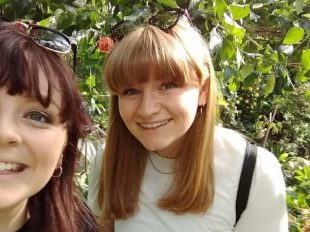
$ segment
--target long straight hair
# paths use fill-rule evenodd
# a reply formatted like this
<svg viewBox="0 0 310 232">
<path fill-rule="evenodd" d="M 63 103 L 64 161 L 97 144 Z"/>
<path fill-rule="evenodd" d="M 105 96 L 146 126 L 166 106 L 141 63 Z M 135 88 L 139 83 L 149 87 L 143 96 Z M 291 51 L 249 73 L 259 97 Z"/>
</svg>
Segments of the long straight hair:
<svg viewBox="0 0 310 232">
<path fill-rule="evenodd" d="M 180 214 L 205 212 L 210 206 L 213 200 L 214 189 L 213 164 L 213 137 L 217 105 L 217 87 L 215 75 L 210 55 L 207 46 L 199 33 L 185 20 L 181 19 L 168 34 L 158 28 L 151 25 L 146 25 L 131 32 L 118 43 L 106 59 L 104 66 L 104 79 L 112 95 L 107 136 L 102 169 L 98 204 L 102 207 L 102 219 L 125 219 L 135 214 L 138 208 L 139 195 L 147 159 L 148 152 L 138 140 L 127 129 L 119 113 L 118 94 L 122 87 L 135 83 L 142 83 L 148 81 L 150 74 L 159 80 L 176 82 L 181 85 L 194 83 L 203 89 L 207 85 L 206 105 L 197 110 L 196 116 L 192 125 L 185 135 L 182 148 L 179 152 L 176 162 L 174 180 L 168 192 L 158 202 L 158 207 Z"/>
<path fill-rule="evenodd" d="M 22 95 L 35 97 L 44 107 L 48 107 L 52 98 L 53 92 L 57 86 L 61 94 L 61 103 L 60 115 L 61 121 L 66 127 L 68 132 L 66 145 L 63 152 L 63 172 L 61 176 L 57 178 L 51 178 L 45 187 L 29 199 L 27 209 L 29 213 L 30 217 L 27 224 L 27 231 L 34 231 L 57 232 L 70 231 L 81 232 L 88 228 L 97 228 L 96 224 L 89 211 L 81 200 L 74 180 L 74 176 L 78 159 L 80 154 L 77 146 L 79 138 L 85 138 L 91 121 L 82 106 L 83 101 L 78 89 L 74 74 L 72 70 L 66 63 L 61 56 L 38 46 L 28 37 L 26 33 L 12 24 L 7 22 L 0 22 L 0 88 L 6 87 L 9 95 Z M 40 91 L 40 69 L 45 74 L 48 85 L 48 91 L 47 95 L 43 95 Z"/>
</svg>

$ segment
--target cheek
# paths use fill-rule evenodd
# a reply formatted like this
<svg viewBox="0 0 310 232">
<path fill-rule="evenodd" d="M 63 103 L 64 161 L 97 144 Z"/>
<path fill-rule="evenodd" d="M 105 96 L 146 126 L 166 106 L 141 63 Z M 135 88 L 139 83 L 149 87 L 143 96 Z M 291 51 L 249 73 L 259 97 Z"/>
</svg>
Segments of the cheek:
<svg viewBox="0 0 310 232">
<path fill-rule="evenodd" d="M 44 137 L 42 134 L 40 141 L 40 145 L 37 152 L 41 153 L 46 155 L 42 155 L 44 158 L 46 163 L 57 163 L 61 155 L 66 144 L 67 138 L 67 130 L 62 128 L 60 128 L 50 133 L 46 133 Z"/>
<path fill-rule="evenodd" d="M 40 164 L 42 170 L 43 168 L 48 174 L 48 172 L 53 173 L 58 164 L 59 160 L 61 156 L 61 152 L 58 152 L 60 151 L 55 149 L 53 150 L 47 151 L 45 152 L 45 156 L 41 152 L 42 156 L 37 159 L 38 164 Z"/>
<path fill-rule="evenodd" d="M 130 118 L 134 111 L 134 105 L 129 102 L 125 101 L 119 100 L 119 112 L 121 117 L 126 124 L 126 121 Z"/>
<path fill-rule="evenodd" d="M 180 106 L 183 110 L 188 116 L 188 117 L 193 118 L 195 117 L 197 111 L 198 105 L 199 96 L 199 92 L 194 90 L 192 91 L 187 92 L 181 96 L 180 101 Z"/>
</svg>

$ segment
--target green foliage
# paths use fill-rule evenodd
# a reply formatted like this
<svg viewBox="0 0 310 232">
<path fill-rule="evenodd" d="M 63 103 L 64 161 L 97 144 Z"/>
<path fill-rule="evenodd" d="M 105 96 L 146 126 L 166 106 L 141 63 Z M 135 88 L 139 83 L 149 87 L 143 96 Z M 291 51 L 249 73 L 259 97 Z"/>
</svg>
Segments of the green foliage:
<svg viewBox="0 0 310 232">
<path fill-rule="evenodd" d="M 191 0 L 189 12 L 194 23 L 209 42 L 217 75 L 222 92 L 221 107 L 221 122 L 226 126 L 237 129 L 256 141 L 276 154 L 282 163 L 283 169 L 287 178 L 288 192 L 288 204 L 290 212 L 290 231 L 302 231 L 303 227 L 307 224 L 306 219 L 309 214 L 309 169 L 310 124 L 310 5 L 309 1 L 299 0 L 250 1 L 208 0 L 197 1 Z M 43 25 L 53 27 L 76 39 L 78 43 L 78 59 L 77 72 L 81 89 L 96 124 L 102 128 L 106 128 L 109 96 L 101 79 L 102 73 L 102 66 L 107 53 L 102 53 L 98 48 L 99 37 L 111 35 L 109 27 L 125 17 L 142 22 L 152 10 L 179 6 L 187 8 L 188 4 L 186 0 L 88 0 L 0 0 L 0 11 L 13 20 L 32 19 Z M 87 177 L 79 181 L 84 184 L 81 188 L 87 191 Z"/>
<path fill-rule="evenodd" d="M 310 211 L 310 165 L 310 161 L 300 157 L 289 156 L 287 153 L 283 153 L 279 158 L 280 161 L 284 170 L 288 185 L 287 192 L 287 202 L 289 210 L 290 216 L 290 232 L 299 232 L 306 231 L 302 229 L 306 223 L 309 225 Z"/>
<path fill-rule="evenodd" d="M 88 176 L 90 169 L 92 163 L 97 153 L 101 148 L 103 143 L 103 139 L 105 134 L 99 129 L 97 132 L 101 134 L 97 134 L 95 133 L 91 134 L 87 140 L 83 141 L 79 141 L 79 148 L 81 152 L 81 158 L 79 164 L 77 168 L 76 176 L 75 176 L 82 196 L 86 199 L 87 198 L 88 188 Z"/>
<path fill-rule="evenodd" d="M 275 153 L 280 154 L 286 152 L 293 156 L 303 157 L 309 160 L 310 156 L 310 146 L 309 148 L 310 140 L 310 101 L 306 99 L 306 95 L 310 90 L 310 84 L 308 85 L 304 85 L 296 88 L 294 92 L 290 92 L 285 94 L 281 97 L 274 98 L 274 103 L 278 108 L 278 112 L 275 118 L 275 122 L 279 125 L 278 127 L 278 131 L 274 131 L 270 137 L 268 142 L 269 146 L 273 148 Z"/>
</svg>

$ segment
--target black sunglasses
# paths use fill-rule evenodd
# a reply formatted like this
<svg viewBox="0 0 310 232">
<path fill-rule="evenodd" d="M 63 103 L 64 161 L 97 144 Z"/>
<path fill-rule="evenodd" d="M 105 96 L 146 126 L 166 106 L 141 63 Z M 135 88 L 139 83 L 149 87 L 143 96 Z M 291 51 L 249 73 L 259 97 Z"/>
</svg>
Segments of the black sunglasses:
<svg viewBox="0 0 310 232">
<path fill-rule="evenodd" d="M 73 53 L 73 69 L 75 68 L 76 64 L 77 48 L 77 44 L 67 36 L 64 34 L 60 32 L 50 28 L 32 24 L 27 24 L 19 22 L 13 22 L 15 26 L 25 31 L 29 37 L 30 38 L 39 46 L 51 51 L 58 53 L 63 53 L 61 54 L 69 53 L 72 49 Z M 10 20 L 5 17 L 0 15 L 0 21 L 11 22 Z"/>
<path fill-rule="evenodd" d="M 167 9 L 160 11 L 154 15 L 149 18 L 148 23 L 149 24 L 157 27 L 166 32 L 169 32 L 178 22 L 180 18 L 184 15 L 188 18 L 191 25 L 193 25 L 186 9 L 180 8 L 167 8 Z M 111 29 L 111 36 L 114 42 L 120 41 L 123 37 L 137 27 L 137 23 L 127 20 L 122 20 L 114 25 Z"/>
</svg>

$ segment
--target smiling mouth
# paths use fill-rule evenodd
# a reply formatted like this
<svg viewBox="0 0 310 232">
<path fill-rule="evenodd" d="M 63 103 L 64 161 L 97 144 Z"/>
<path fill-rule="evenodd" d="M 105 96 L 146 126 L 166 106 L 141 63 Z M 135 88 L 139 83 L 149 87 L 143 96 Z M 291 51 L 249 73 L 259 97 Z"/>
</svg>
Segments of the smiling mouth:
<svg viewBox="0 0 310 232">
<path fill-rule="evenodd" d="M 7 173 L 13 173 L 20 172 L 24 170 L 26 166 L 22 164 L 14 163 L 0 162 L 0 174 Z"/>
<path fill-rule="evenodd" d="M 142 128 L 149 129 L 154 129 L 164 126 L 169 123 L 171 119 L 168 119 L 163 121 L 151 123 L 139 123 L 139 124 Z"/>
</svg>

